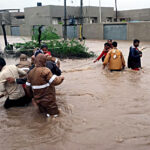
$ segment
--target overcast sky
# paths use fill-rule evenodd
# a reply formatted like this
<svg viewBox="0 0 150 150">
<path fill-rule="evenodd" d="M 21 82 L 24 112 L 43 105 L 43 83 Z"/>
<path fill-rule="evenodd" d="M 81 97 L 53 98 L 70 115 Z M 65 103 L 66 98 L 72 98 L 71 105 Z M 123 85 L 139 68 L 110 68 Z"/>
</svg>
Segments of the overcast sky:
<svg viewBox="0 0 150 150">
<path fill-rule="evenodd" d="M 63 5 L 64 1 L 64 0 L 32 0 L 0 0 L 0 9 L 12 9 L 10 8 L 17 9 L 21 9 L 23 12 L 23 8 L 26 7 L 31 7 L 36 6 L 37 1 L 38 2 L 42 2 L 43 5 Z M 118 9 L 121 10 L 135 9 L 146 8 L 150 8 L 150 0 L 117 0 L 118 2 Z M 84 5 L 89 6 L 99 6 L 99 0 L 83 0 Z M 101 0 L 101 2 L 102 6 L 109 7 L 113 7 L 115 6 L 114 3 L 115 0 Z M 80 5 L 80 0 L 67 0 L 67 5 L 73 6 L 73 5 L 77 6 Z"/>
</svg>

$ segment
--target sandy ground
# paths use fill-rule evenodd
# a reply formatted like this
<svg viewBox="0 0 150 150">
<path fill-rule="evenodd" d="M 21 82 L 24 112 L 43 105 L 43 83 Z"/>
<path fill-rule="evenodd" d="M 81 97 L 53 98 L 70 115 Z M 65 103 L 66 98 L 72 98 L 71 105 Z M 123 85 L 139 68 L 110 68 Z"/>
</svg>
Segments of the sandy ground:
<svg viewBox="0 0 150 150">
<path fill-rule="evenodd" d="M 128 69 L 122 72 L 118 72 L 110 73 L 107 69 L 103 71 L 101 61 L 95 64 L 92 63 L 95 58 L 76 60 L 66 59 L 61 61 L 61 68 L 63 71 L 63 75 L 65 78 L 64 83 L 57 87 L 56 86 L 57 94 L 57 101 L 62 113 L 60 117 L 54 120 L 47 120 L 42 116 L 31 106 L 24 108 L 13 108 L 9 110 L 3 110 L 3 100 L 0 104 L 0 141 L 1 149 L 6 150 L 10 149 L 15 150 L 62 150 L 139 150 L 150 150 L 150 92 L 150 60 L 149 62 L 150 54 L 150 49 L 148 48 L 143 53 L 142 64 L 143 70 L 139 72 L 135 72 Z M 102 49 L 105 41 L 87 40 L 85 44 L 89 49 L 93 51 L 98 55 Z M 122 50 L 126 61 L 129 52 L 129 48 L 132 44 L 132 41 L 118 41 L 118 48 Z M 8 39 L 10 43 L 17 41 L 23 41 L 22 38 L 9 37 Z M 7 59 L 7 63 L 16 64 L 18 60 L 12 59 Z M 143 46 L 150 47 L 150 42 L 141 42 L 141 47 Z M 0 37 L 0 42 L 2 48 L 3 46 L 2 37 Z"/>
</svg>

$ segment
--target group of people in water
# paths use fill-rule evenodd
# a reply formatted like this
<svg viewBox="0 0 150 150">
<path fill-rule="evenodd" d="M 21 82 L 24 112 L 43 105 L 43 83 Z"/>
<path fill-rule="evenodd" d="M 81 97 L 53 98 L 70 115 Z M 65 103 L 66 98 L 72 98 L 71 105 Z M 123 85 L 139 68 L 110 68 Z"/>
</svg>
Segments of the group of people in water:
<svg viewBox="0 0 150 150">
<path fill-rule="evenodd" d="M 12 107 L 16 107 L 27 106 L 32 102 L 33 103 L 35 107 L 39 108 L 40 112 L 47 116 L 48 117 L 52 116 L 56 117 L 59 113 L 59 111 L 58 107 L 56 103 L 56 99 L 55 86 L 56 86 L 62 83 L 64 79 L 61 75 L 60 65 L 60 61 L 56 58 L 52 56 L 48 49 L 47 45 L 42 45 L 40 49 L 38 48 L 34 49 L 34 54 L 31 58 L 31 62 L 27 60 L 27 56 L 25 54 L 21 54 L 19 64 L 15 65 L 6 65 L 4 58 L 0 57 L 0 90 L 3 94 L 0 95 L 0 98 L 7 96 L 7 98 L 4 104 L 4 108 L 7 109 Z"/>
<path fill-rule="evenodd" d="M 94 63 L 98 61 L 102 58 L 102 60 L 104 68 L 108 65 L 108 69 L 111 71 L 120 71 L 124 69 L 125 67 L 125 62 L 124 57 L 122 53 L 117 47 L 117 43 L 115 40 L 113 43 L 111 39 L 107 41 L 108 42 L 104 44 L 104 49 L 97 59 L 93 61 L 95 62 Z M 133 46 L 130 47 L 128 59 L 128 68 L 132 68 L 130 69 L 138 71 L 141 69 L 141 63 L 142 51 L 138 49 L 140 42 L 138 39 L 135 39 L 133 42 Z"/>
<path fill-rule="evenodd" d="M 20 55 L 20 60 L 19 64 L 15 65 L 6 65 L 4 58 L 0 57 L 0 90 L 2 93 L 0 96 L 0 98 L 7 97 L 3 107 L 6 109 L 13 107 L 19 107 L 28 106 L 32 102 L 34 106 L 38 108 L 45 116 L 50 117 L 50 116 L 57 117 L 60 112 L 56 102 L 56 97 L 55 86 L 59 85 L 63 82 L 64 78 L 61 74 L 60 65 L 60 61 L 56 58 L 52 56 L 48 49 L 47 45 L 42 45 L 40 49 L 38 48 L 34 49 L 34 54 L 31 58 L 31 62 L 27 60 L 27 55 L 23 54 Z M 112 42 L 112 40 L 108 40 L 104 45 L 104 49 L 98 58 L 94 62 L 94 63 L 98 61 L 102 58 L 104 69 L 107 65 L 110 71 L 122 71 L 125 67 L 125 62 L 124 57 L 121 51 L 117 47 L 117 42 Z M 133 42 L 133 46 L 130 47 L 129 55 L 128 60 L 128 67 L 134 70 L 140 70 L 141 66 L 141 62 L 142 52 L 138 49 L 140 41 L 136 39 Z"/>
</svg>

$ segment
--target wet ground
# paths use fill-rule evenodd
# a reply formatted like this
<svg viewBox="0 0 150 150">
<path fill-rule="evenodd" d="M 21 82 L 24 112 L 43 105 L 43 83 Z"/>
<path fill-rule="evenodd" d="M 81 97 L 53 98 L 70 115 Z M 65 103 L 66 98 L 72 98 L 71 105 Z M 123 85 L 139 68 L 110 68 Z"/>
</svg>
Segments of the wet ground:
<svg viewBox="0 0 150 150">
<path fill-rule="evenodd" d="M 122 72 L 115 72 L 111 73 L 107 70 L 103 70 L 101 61 L 93 65 L 94 58 L 78 60 L 70 60 L 66 59 L 61 61 L 61 67 L 65 80 L 63 84 L 57 87 L 57 102 L 62 112 L 61 116 L 56 119 L 52 120 L 51 119 L 47 120 L 31 106 L 26 108 L 13 108 L 9 110 L 3 110 L 3 99 L 1 99 L 0 108 L 0 149 L 5 150 L 71 150 L 146 150 L 150 150 L 150 71 L 150 48 L 147 48 L 143 53 L 142 64 L 143 70 L 139 72 L 135 72 L 128 69 Z M 105 41 L 96 41 L 88 40 L 86 43 L 90 50 L 94 51 L 98 55 L 102 49 Z M 132 44 L 132 42 L 118 41 L 119 43 L 118 48 L 122 50 L 126 61 L 128 54 L 129 48 Z M 12 59 L 7 59 L 7 64 L 16 64 L 18 60 Z M 20 38 L 13 38 L 9 37 L 9 42 L 23 40 Z M 150 47 L 150 42 L 142 42 L 140 46 Z M 2 37 L 0 37 L 2 43 Z"/>
</svg>

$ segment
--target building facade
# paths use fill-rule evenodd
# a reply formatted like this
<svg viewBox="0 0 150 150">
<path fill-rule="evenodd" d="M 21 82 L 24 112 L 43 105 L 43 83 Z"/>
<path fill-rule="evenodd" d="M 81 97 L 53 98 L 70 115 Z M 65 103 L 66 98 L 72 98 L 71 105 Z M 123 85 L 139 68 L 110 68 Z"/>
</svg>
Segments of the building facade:
<svg viewBox="0 0 150 150">
<path fill-rule="evenodd" d="M 133 38 L 134 36 L 130 36 L 128 32 L 129 31 L 133 33 L 132 31 L 134 30 L 133 26 L 136 28 L 132 23 L 138 23 L 139 28 L 142 29 L 144 28 L 140 27 L 141 26 L 145 24 L 146 27 L 145 31 L 149 29 L 148 25 L 150 20 L 150 9 L 129 10 L 123 11 L 118 11 L 118 18 L 117 23 L 114 22 L 116 18 L 115 17 L 115 12 L 113 7 L 100 7 L 102 8 L 91 6 L 84 6 L 83 9 L 84 37 L 89 38 L 106 39 L 107 37 L 107 32 L 109 32 L 109 34 L 112 29 L 115 32 L 124 32 L 124 38 L 120 36 L 120 39 L 129 40 Z M 0 23 L 5 22 L 7 35 L 20 36 L 31 36 L 33 33 L 33 29 L 39 26 L 39 25 L 48 26 L 52 26 L 56 29 L 58 34 L 62 37 L 63 37 L 63 33 L 64 11 L 64 7 L 62 6 L 55 6 L 50 5 L 46 6 L 41 6 L 25 8 L 23 13 L 18 10 L 0 10 Z M 75 7 L 67 6 L 67 25 L 68 37 L 71 38 L 78 38 L 79 34 L 79 29 L 78 25 L 80 25 L 80 7 Z M 2 34 L 2 31 L 0 27 L 0 34 Z M 144 39 L 144 34 L 142 38 Z M 86 28 L 88 27 L 89 29 Z"/>
</svg>

